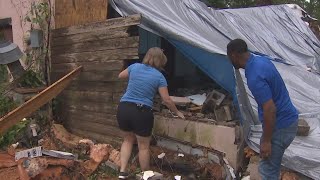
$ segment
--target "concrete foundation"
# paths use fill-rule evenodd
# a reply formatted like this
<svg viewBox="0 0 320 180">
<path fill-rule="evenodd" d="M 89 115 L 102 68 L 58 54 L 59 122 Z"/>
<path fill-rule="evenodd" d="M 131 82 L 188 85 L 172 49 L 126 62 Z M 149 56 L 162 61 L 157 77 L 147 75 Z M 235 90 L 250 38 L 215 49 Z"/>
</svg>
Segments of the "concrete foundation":
<svg viewBox="0 0 320 180">
<path fill-rule="evenodd" d="M 243 139 L 242 137 L 241 131 L 238 131 L 239 127 L 230 127 L 195 121 L 191 121 L 175 118 L 170 118 L 159 115 L 155 115 L 154 133 L 159 136 L 168 137 L 182 141 L 188 142 L 192 144 L 206 147 L 224 153 L 230 164 L 233 168 L 237 171 L 241 165 L 242 161 L 243 152 L 242 145 L 245 141 L 241 140 L 239 142 L 239 138 Z"/>
</svg>

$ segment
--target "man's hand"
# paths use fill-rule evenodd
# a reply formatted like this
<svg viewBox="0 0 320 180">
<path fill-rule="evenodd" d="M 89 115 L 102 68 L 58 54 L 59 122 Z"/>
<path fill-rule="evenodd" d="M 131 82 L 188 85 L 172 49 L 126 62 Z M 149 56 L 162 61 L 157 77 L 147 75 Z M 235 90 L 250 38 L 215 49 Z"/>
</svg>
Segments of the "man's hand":
<svg viewBox="0 0 320 180">
<path fill-rule="evenodd" d="M 271 141 L 261 141 L 260 148 L 260 156 L 262 159 L 266 159 L 270 157 L 271 153 L 271 147 L 272 149 L 271 145 Z"/>
</svg>

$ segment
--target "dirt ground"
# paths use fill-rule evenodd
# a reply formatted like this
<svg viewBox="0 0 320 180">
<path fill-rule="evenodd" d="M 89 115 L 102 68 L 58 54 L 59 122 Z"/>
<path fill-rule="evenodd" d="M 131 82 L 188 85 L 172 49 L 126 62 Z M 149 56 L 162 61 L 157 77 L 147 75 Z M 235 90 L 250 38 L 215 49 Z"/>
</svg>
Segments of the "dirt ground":
<svg viewBox="0 0 320 180">
<path fill-rule="evenodd" d="M 60 179 L 78 179 L 80 172 L 84 169 L 79 166 L 89 166 L 94 168 L 98 166 L 96 170 L 88 175 L 88 179 L 117 179 L 117 171 L 112 169 L 105 164 L 103 158 L 103 147 L 108 149 L 109 145 L 100 145 L 96 146 L 95 155 L 90 154 L 87 149 L 80 146 L 73 148 L 73 143 L 70 142 L 79 140 L 79 137 L 74 138 L 62 129 L 58 129 L 62 126 L 55 126 L 59 133 L 48 131 L 42 138 L 43 140 L 40 145 L 47 150 L 56 150 L 70 152 L 77 154 L 80 161 L 80 163 L 76 163 L 75 167 L 71 167 L 68 163 L 63 163 L 63 159 L 58 159 L 54 161 L 54 165 L 49 165 L 53 160 L 45 160 L 47 169 L 43 170 L 42 174 L 37 175 L 35 179 L 47 179 L 49 178 L 44 176 L 52 176 L 47 173 L 56 172 L 53 177 L 61 176 Z M 177 155 L 182 152 L 171 151 L 160 147 L 153 146 L 151 149 L 151 170 L 164 174 L 165 179 L 174 179 L 174 175 L 181 175 L 184 179 L 188 178 L 195 179 L 212 179 L 213 174 L 218 175 L 220 173 L 211 173 L 212 170 L 221 171 L 220 165 L 214 165 L 205 167 L 201 167 L 197 162 L 197 157 L 184 154 L 184 158 Z M 14 160 L 14 155 L 16 151 L 23 150 L 23 147 L 16 149 L 9 147 L 6 153 L 10 163 L 14 163 L 13 167 L 6 168 L 0 167 L 0 177 L 6 177 L 6 179 L 20 179 L 17 163 Z M 138 158 L 138 152 L 137 147 L 135 147 L 129 163 L 129 169 L 133 178 L 141 171 L 139 167 Z M 93 158 L 98 160 L 103 162 L 98 164 L 89 161 Z M 166 154 L 163 159 L 159 159 L 158 155 L 162 153 Z M 112 153 L 107 153 L 108 158 Z M 118 149 L 114 149 L 113 151 L 117 152 Z M 117 154 L 113 156 L 118 156 Z"/>
</svg>

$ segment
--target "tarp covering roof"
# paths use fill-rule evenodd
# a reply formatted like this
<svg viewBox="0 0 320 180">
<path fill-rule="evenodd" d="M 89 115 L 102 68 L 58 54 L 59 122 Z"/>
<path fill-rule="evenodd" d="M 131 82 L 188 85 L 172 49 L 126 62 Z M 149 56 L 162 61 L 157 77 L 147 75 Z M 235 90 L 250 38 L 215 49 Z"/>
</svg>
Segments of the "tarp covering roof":
<svg viewBox="0 0 320 180">
<path fill-rule="evenodd" d="M 283 165 L 315 179 L 320 177 L 320 72 L 320 42 L 306 24 L 288 6 L 283 5 L 236 9 L 215 10 L 196 0 L 129 0 L 111 0 L 112 6 L 123 16 L 139 13 L 142 14 L 142 23 L 141 27 L 167 39 L 210 77 L 232 94 L 240 109 L 242 121 L 248 144 L 257 151 L 259 150 L 259 139 L 261 135 L 261 126 L 257 118 L 257 106 L 250 92 L 247 88 L 243 70 L 239 71 L 234 71 L 226 56 L 226 46 L 231 39 L 242 38 L 247 42 L 250 50 L 256 54 L 271 56 L 273 62 L 284 79 L 292 100 L 299 111 L 301 117 L 307 121 L 311 129 L 308 137 L 296 137 L 294 141 L 286 151 L 283 160 Z"/>
</svg>

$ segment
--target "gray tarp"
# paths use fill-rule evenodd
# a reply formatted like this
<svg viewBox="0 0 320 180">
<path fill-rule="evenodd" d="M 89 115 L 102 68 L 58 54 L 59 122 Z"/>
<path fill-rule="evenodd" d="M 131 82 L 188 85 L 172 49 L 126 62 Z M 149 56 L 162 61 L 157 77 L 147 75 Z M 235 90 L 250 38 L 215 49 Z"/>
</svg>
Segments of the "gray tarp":
<svg viewBox="0 0 320 180">
<path fill-rule="evenodd" d="M 123 16 L 139 13 L 142 14 L 142 27 L 165 38 L 182 42 L 202 49 L 210 53 L 226 55 L 226 45 L 231 39 L 240 38 L 244 39 L 248 44 L 251 51 L 261 53 L 274 58 L 273 62 L 282 76 L 285 82 L 293 102 L 299 111 L 301 117 L 305 118 L 311 127 L 310 133 L 308 137 L 296 137 L 293 143 L 286 151 L 283 160 L 283 165 L 315 179 L 319 179 L 320 175 L 320 68 L 320 43 L 312 32 L 308 27 L 290 8 L 285 5 L 238 9 L 216 10 L 207 7 L 202 3 L 196 0 L 112 0 L 112 6 Z M 254 150 L 259 151 L 258 144 L 261 134 L 261 125 L 258 124 L 256 113 L 256 104 L 251 94 L 246 85 L 246 81 L 242 70 L 235 73 L 237 85 L 236 87 L 238 100 L 244 128 L 247 133 L 247 142 Z M 311 68 L 312 72 L 308 72 L 306 68 Z"/>
</svg>

